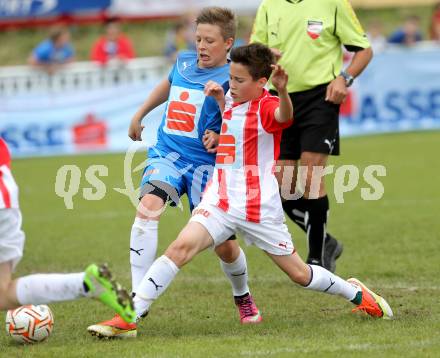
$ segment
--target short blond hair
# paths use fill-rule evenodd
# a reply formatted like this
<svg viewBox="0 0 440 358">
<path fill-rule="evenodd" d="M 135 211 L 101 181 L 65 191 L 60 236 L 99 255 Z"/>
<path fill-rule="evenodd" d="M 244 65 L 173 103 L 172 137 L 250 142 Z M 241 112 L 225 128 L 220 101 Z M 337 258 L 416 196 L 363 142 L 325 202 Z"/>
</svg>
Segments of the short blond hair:
<svg viewBox="0 0 440 358">
<path fill-rule="evenodd" d="M 225 40 L 229 38 L 235 38 L 236 31 L 237 27 L 237 22 L 236 17 L 232 10 L 227 8 L 215 7 L 207 7 L 202 9 L 196 19 L 196 24 L 206 24 L 217 25 L 220 27 L 223 38 Z"/>
</svg>

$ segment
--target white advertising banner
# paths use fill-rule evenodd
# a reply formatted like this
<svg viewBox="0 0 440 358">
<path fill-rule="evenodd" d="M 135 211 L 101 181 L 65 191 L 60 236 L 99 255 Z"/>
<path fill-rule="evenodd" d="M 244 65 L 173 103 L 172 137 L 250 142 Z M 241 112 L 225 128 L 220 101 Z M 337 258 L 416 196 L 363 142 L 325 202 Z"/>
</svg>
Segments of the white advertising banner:
<svg viewBox="0 0 440 358">
<path fill-rule="evenodd" d="M 119 86 L 115 87 L 84 92 L 61 92 L 42 95 L 1 98 L 0 125 L 0 136 L 6 140 L 14 157 L 49 155 L 58 155 L 97 152 L 124 152 L 132 142 L 128 137 L 128 126 L 133 115 L 156 83 L 147 84 L 143 83 Z M 161 119 L 163 108 L 159 107 L 145 119 L 144 141 L 149 145 L 154 144 L 158 126 Z"/>
<path fill-rule="evenodd" d="M 257 9 L 261 2 L 261 0 L 242 0 L 238 1 L 234 0 L 224 0 L 219 3 L 219 1 L 209 0 L 169 0 L 165 1 L 161 0 L 132 0 L 128 1 L 124 0 L 113 0 L 110 10 L 113 14 L 120 16 L 135 17 L 156 17 L 177 16 L 185 14 L 189 12 L 197 11 L 203 7 L 212 6 L 219 6 L 231 8 L 238 14 L 246 14 L 250 15 L 255 14 Z"/>
<path fill-rule="evenodd" d="M 356 80 L 349 97 L 341 109 L 340 129 L 343 136 L 405 131 L 440 129 L 440 48 L 414 49 L 400 48 L 375 55 L 372 61 L 363 74 Z"/>
<path fill-rule="evenodd" d="M 57 155 L 90 152 L 123 152 L 132 144 L 127 134 L 129 124 L 132 117 L 157 82 L 152 82 L 136 83 L 85 91 L 60 91 L 38 95 L 6 96 L 0 97 L 0 134 L 8 143 L 14 156 Z M 351 136 L 403 131 L 440 129 L 440 49 L 418 50 L 396 50 L 376 55 L 367 70 L 356 80 L 349 97 L 341 108 L 340 129 L 342 136 Z M 144 142 L 148 145 L 154 144 L 158 127 L 164 110 L 163 105 L 150 114 L 144 121 L 146 127 L 143 133 Z"/>
</svg>

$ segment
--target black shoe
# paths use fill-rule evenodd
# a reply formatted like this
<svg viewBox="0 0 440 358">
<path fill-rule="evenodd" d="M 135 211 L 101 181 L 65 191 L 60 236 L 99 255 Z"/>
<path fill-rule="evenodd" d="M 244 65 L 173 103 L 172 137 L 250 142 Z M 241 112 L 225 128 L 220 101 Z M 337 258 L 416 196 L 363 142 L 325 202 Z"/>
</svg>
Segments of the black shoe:
<svg viewBox="0 0 440 358">
<path fill-rule="evenodd" d="M 330 271 L 334 273 L 336 269 L 336 261 L 341 255 L 343 251 L 343 245 L 339 242 L 333 237 L 331 235 L 327 234 L 328 236 L 325 242 L 324 263 L 323 267 Z"/>
</svg>

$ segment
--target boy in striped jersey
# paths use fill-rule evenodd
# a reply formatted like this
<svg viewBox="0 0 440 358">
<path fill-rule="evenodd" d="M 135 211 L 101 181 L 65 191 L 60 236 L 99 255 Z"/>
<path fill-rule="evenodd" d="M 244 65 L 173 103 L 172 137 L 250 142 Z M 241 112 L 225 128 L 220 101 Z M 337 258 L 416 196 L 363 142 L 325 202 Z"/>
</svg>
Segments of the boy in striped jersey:
<svg viewBox="0 0 440 358">
<path fill-rule="evenodd" d="M 182 195 L 187 195 L 191 212 L 198 205 L 206 184 L 211 177 L 215 160 L 215 147 L 222 119 L 221 112 L 215 100 L 204 95 L 204 89 L 207 82 L 213 80 L 222 84 L 228 82 L 229 68 L 228 53 L 233 44 L 236 30 L 235 15 L 230 9 L 217 7 L 208 7 L 201 10 L 196 20 L 196 51 L 185 51 L 178 54 L 176 61 L 168 77 L 160 82 L 134 116 L 129 129 L 129 137 L 134 140 L 141 140 L 143 118 L 152 110 L 163 102 L 167 103 L 159 129 L 157 143 L 148 150 L 148 160 L 142 179 L 139 204 L 130 235 L 130 259 L 132 279 L 132 292 L 136 295 L 137 287 L 156 258 L 159 230 L 159 222 L 167 203 L 178 204 Z M 231 284 L 234 301 L 239 312 L 241 324 L 252 324 L 260 322 L 262 317 L 251 295 L 248 285 L 248 273 L 245 254 L 233 237 L 215 248 L 221 267 Z M 92 325 L 87 329 L 91 334 L 101 338 L 134 338 L 137 334 L 136 323 L 127 324 L 117 315 L 111 319 Z"/>
<path fill-rule="evenodd" d="M 285 224 L 282 206 L 274 171 L 274 164 L 278 156 L 282 130 L 292 124 L 293 107 L 286 88 L 288 76 L 280 66 L 274 64 L 273 55 L 268 47 L 260 44 L 253 44 L 233 49 L 231 55 L 229 90 L 225 96 L 221 85 L 211 82 L 207 83 L 204 93 L 215 98 L 223 112 L 223 121 L 213 178 L 206 188 L 201 202 L 187 225 L 162 256 L 155 261 L 138 287 L 134 301 L 137 317 L 145 316 L 153 302 L 168 286 L 182 267 L 198 253 L 210 247 L 219 245 L 234 233 L 241 233 L 246 241 L 260 248 L 296 283 L 308 289 L 341 296 L 356 305 L 355 310 L 361 310 L 374 317 L 390 318 L 393 314 L 387 302 L 356 279 L 344 280 L 320 266 L 306 264 L 295 251 L 290 235 Z M 272 84 L 276 87 L 279 97 L 273 96 L 264 88 L 272 72 Z"/>
</svg>

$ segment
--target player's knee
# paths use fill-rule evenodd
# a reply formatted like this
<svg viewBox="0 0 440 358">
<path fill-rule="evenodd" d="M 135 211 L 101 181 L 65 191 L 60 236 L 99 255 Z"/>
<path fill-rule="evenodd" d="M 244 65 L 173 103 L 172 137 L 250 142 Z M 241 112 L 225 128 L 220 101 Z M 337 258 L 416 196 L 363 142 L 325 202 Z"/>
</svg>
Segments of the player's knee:
<svg viewBox="0 0 440 358">
<path fill-rule="evenodd" d="M 234 262 L 238 257 L 240 253 L 240 248 L 236 240 L 227 240 L 222 244 L 216 247 L 215 251 L 218 256 L 223 262 L 230 263 Z"/>
<path fill-rule="evenodd" d="M 185 238 L 179 235 L 179 238 L 172 243 L 168 248 L 164 254 L 173 261 L 179 268 L 186 264 L 186 263 L 190 261 L 194 254 L 195 249 L 189 240 L 185 240 Z"/>
<path fill-rule="evenodd" d="M 297 178 L 296 161 L 279 161 L 277 164 L 275 175 L 278 182 L 282 196 L 283 197 L 286 193 L 291 194 L 295 193 Z"/>
<path fill-rule="evenodd" d="M 305 267 L 297 267 L 289 273 L 289 276 L 292 281 L 302 286 L 307 286 L 310 282 L 311 275 L 309 270 L 306 265 Z"/>
<path fill-rule="evenodd" d="M 159 219 L 162 212 L 165 204 L 163 199 L 154 195 L 148 194 L 143 196 L 138 206 L 136 216 L 143 219 Z"/>
</svg>

